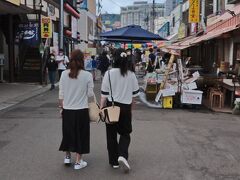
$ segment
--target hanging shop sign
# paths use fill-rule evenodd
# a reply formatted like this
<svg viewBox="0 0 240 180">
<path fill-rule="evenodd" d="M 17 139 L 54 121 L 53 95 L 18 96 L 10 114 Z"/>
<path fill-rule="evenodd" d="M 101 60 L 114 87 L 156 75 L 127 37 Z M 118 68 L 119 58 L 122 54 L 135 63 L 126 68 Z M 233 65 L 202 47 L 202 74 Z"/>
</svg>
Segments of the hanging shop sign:
<svg viewBox="0 0 240 180">
<path fill-rule="evenodd" d="M 80 5 L 80 9 L 86 9 L 87 11 L 88 7 L 88 0 L 82 0 Z"/>
<path fill-rule="evenodd" d="M 42 17 L 41 20 L 41 38 L 52 38 L 52 22 L 50 18 L 51 17 Z"/>
<path fill-rule="evenodd" d="M 20 6 L 20 0 L 5 0 L 15 5 Z"/>
<path fill-rule="evenodd" d="M 55 53 L 58 54 L 58 42 L 59 44 L 58 39 L 58 35 L 60 35 L 56 32 L 53 32 L 53 45 L 52 49 L 54 49 Z"/>
<path fill-rule="evenodd" d="M 77 32 L 78 28 L 76 27 L 78 27 L 78 23 L 76 18 L 72 16 L 71 19 L 71 23 L 72 37 L 73 38 L 77 39 Z"/>
<path fill-rule="evenodd" d="M 53 5 L 49 4 L 48 5 L 48 16 L 51 16 L 49 17 L 54 16 L 55 16 L 55 7 Z"/>
<path fill-rule="evenodd" d="M 39 32 L 38 27 L 39 29 L 39 24 L 35 22 L 36 23 L 30 22 L 28 23 L 20 24 L 19 23 L 17 32 L 16 37 L 16 39 L 15 39 L 17 43 L 24 43 L 30 45 L 38 45 L 39 41 Z"/>
<path fill-rule="evenodd" d="M 169 36 L 170 32 L 170 22 L 166 22 L 158 31 L 159 36 L 164 37 L 162 38 L 167 38 L 165 37 Z"/>
<path fill-rule="evenodd" d="M 88 35 L 88 40 L 93 41 L 94 39 L 94 23 L 92 19 L 88 17 L 87 21 L 88 27 L 87 25 Z"/>
<path fill-rule="evenodd" d="M 189 23 L 199 23 L 200 21 L 200 0 L 189 0 Z"/>
<path fill-rule="evenodd" d="M 179 25 L 178 34 L 178 39 L 182 39 L 182 38 L 186 37 L 186 27 L 184 23 L 181 23 L 180 27 Z"/>
</svg>

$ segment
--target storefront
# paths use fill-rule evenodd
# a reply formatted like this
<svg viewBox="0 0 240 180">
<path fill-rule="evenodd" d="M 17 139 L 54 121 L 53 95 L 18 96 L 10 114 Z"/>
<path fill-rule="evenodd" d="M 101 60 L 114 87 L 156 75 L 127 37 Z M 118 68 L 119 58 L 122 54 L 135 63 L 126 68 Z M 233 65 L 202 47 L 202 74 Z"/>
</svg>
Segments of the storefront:
<svg viewBox="0 0 240 180">
<path fill-rule="evenodd" d="M 31 9 L 21 4 L 20 5 L 20 0 L 10 0 L 6 1 L 0 1 L 0 53 L 4 58 L 4 74 L 3 81 L 5 81 L 14 82 L 16 78 L 16 70 L 19 64 L 18 53 L 19 55 L 19 49 L 18 45 L 15 44 L 15 39 L 16 31 L 18 24 L 24 22 L 27 18 L 27 13 L 31 13 L 32 11 Z"/>
<path fill-rule="evenodd" d="M 224 14 L 225 19 L 218 22 L 208 27 L 206 33 L 202 35 L 197 35 L 193 37 L 188 37 L 179 42 L 175 43 L 167 48 L 178 50 L 181 51 L 181 59 L 191 59 L 191 64 L 190 69 L 198 70 L 201 76 L 198 82 L 198 86 L 204 91 L 208 106 L 212 109 L 224 111 L 228 108 L 232 108 L 234 101 L 237 96 L 234 94 L 239 87 L 239 82 L 234 82 L 235 80 L 229 76 L 230 73 L 234 73 L 234 68 L 237 66 L 240 52 L 240 37 L 239 39 L 240 31 L 239 27 L 240 21 L 240 14 L 230 17 L 226 18 L 226 15 Z M 221 16 L 220 19 L 224 19 Z"/>
</svg>

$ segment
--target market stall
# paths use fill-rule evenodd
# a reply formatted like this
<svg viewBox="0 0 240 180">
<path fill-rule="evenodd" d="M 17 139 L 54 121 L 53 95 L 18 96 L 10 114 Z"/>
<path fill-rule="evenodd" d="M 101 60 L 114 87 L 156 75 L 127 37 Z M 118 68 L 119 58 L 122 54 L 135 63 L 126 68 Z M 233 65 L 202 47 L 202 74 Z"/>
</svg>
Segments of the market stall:
<svg viewBox="0 0 240 180">
<path fill-rule="evenodd" d="M 196 105 L 202 105 L 202 97 L 203 91 L 197 90 L 197 86 L 196 82 L 200 75 L 197 71 L 192 73 L 186 68 L 181 59 L 177 59 L 178 55 L 174 52 L 170 52 L 172 53 L 171 57 L 168 62 L 168 64 L 161 64 L 160 69 L 156 69 L 151 73 L 147 73 L 144 80 L 144 84 L 143 89 L 145 90 L 146 96 L 147 101 L 157 103 L 159 107 L 166 108 L 172 108 L 181 105 L 185 104 Z"/>
</svg>

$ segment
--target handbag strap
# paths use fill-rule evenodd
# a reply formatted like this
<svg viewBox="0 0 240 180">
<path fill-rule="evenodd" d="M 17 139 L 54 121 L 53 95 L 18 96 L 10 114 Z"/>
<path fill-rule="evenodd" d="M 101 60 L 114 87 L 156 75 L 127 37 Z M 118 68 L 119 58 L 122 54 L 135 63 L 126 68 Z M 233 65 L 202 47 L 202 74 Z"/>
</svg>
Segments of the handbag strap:
<svg viewBox="0 0 240 180">
<path fill-rule="evenodd" d="M 114 106 L 114 100 L 112 94 L 112 89 L 110 75 L 110 69 L 108 72 L 109 83 L 110 87 L 110 93 L 112 102 L 112 106 Z"/>
</svg>

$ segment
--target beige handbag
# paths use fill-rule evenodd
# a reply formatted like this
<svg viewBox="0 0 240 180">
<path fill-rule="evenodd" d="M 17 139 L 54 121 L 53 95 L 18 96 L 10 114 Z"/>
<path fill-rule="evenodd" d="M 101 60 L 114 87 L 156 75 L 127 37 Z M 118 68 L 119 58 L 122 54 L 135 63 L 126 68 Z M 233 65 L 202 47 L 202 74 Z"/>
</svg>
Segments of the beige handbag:
<svg viewBox="0 0 240 180">
<path fill-rule="evenodd" d="M 111 124 L 116 123 L 119 121 L 120 111 L 120 107 L 115 105 L 114 104 L 114 100 L 112 94 L 112 90 L 110 76 L 110 72 L 108 71 L 109 80 L 110 90 L 111 94 L 112 106 L 104 108 L 101 111 L 102 116 L 103 114 L 102 121 L 103 121 L 107 123 L 107 124 Z"/>
<path fill-rule="evenodd" d="M 103 120 L 105 122 L 108 124 L 118 123 L 117 122 L 119 121 L 120 111 L 120 107 L 114 105 L 114 102 L 113 105 L 109 107 L 104 108 L 101 110 L 103 115 L 104 115 Z"/>
<path fill-rule="evenodd" d="M 90 121 L 93 122 L 99 122 L 100 118 L 100 108 L 97 102 L 96 97 L 94 94 L 94 101 L 88 104 L 89 108 L 89 113 Z"/>
</svg>

